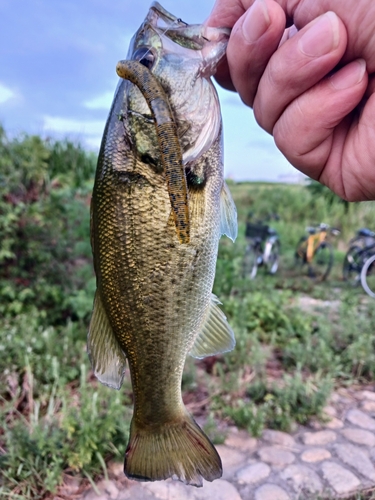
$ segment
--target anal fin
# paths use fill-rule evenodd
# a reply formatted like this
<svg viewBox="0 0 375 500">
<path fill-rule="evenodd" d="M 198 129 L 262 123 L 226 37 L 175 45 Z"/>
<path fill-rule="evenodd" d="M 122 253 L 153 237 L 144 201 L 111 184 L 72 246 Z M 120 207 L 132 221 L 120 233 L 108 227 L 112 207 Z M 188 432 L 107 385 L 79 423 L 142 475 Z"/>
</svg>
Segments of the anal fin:
<svg viewBox="0 0 375 500">
<path fill-rule="evenodd" d="M 230 351 L 235 347 L 235 340 L 233 331 L 228 323 L 225 315 L 218 306 L 220 303 L 216 296 L 212 294 L 211 302 L 206 312 L 206 316 L 201 331 L 198 335 L 192 348 L 189 354 L 193 357 L 201 359 L 207 356 L 213 355 Z"/>
<path fill-rule="evenodd" d="M 115 336 L 103 305 L 99 291 L 97 289 L 94 301 L 93 312 L 89 328 L 87 343 L 88 353 L 94 373 L 100 382 L 110 387 L 117 389 L 121 387 L 124 375 L 126 361 L 126 357 Z"/>
</svg>

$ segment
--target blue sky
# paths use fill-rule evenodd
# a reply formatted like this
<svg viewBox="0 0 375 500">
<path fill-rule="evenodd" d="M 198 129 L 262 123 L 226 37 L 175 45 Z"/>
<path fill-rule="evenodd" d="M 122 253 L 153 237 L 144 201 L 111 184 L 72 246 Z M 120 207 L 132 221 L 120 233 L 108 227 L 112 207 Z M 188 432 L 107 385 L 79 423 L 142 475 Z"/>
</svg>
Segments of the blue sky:
<svg viewBox="0 0 375 500">
<path fill-rule="evenodd" d="M 0 121 L 10 135 L 23 132 L 76 139 L 80 140 L 87 148 L 98 149 L 105 122 L 118 80 L 115 69 L 117 61 L 126 57 L 129 41 L 143 20 L 150 6 L 151 0 L 0 0 Z M 244 105 L 235 93 L 219 89 L 224 125 L 225 175 L 237 180 L 285 180 L 298 174 L 278 151 L 269 135 L 262 131 L 255 121 L 251 110 Z M 162 0 L 162 6 L 188 23 L 201 23 L 208 16 L 214 0 L 184 1 Z"/>
</svg>

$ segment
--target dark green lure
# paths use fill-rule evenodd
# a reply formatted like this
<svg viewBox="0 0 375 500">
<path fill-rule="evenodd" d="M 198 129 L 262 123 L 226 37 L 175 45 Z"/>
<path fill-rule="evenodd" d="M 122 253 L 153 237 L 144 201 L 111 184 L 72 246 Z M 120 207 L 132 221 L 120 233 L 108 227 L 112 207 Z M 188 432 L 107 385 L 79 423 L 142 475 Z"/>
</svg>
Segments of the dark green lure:
<svg viewBox="0 0 375 500">
<path fill-rule="evenodd" d="M 161 157 L 165 172 L 169 196 L 173 214 L 176 230 L 180 243 L 189 243 L 190 239 L 190 229 L 187 182 L 182 160 L 182 153 L 178 138 L 176 125 L 169 105 L 168 98 L 159 82 L 146 66 L 137 61 L 129 60 L 123 60 L 118 63 L 116 69 L 118 75 L 122 78 L 130 81 L 137 86 L 143 95 L 149 107 L 154 120 L 160 149 Z"/>
</svg>

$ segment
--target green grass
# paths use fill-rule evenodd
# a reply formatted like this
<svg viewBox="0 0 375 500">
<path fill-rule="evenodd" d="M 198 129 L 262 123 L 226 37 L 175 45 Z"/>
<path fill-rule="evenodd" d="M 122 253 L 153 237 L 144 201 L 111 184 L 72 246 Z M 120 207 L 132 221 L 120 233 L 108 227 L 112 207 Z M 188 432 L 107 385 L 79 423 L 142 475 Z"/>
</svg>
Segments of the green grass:
<svg viewBox="0 0 375 500">
<path fill-rule="evenodd" d="M 235 350 L 217 361 L 217 376 L 223 395 L 214 402 L 221 418 L 229 418 L 238 425 L 247 428 L 252 434 L 259 434 L 265 426 L 286 430 L 292 429 L 296 422 L 305 424 L 314 414 L 318 418 L 334 386 L 375 380 L 375 365 L 373 332 L 375 325 L 375 319 L 372 300 L 364 295 L 363 290 L 348 288 L 342 280 L 342 261 L 345 254 L 346 243 L 358 228 L 374 220 L 375 211 L 373 204 L 353 204 L 347 209 L 341 202 L 330 206 L 322 199 L 315 199 L 301 186 L 241 183 L 230 185 L 238 208 L 240 233 L 234 246 L 224 239 L 221 243 L 214 291 L 223 302 L 225 311 L 235 331 L 237 342 Z M 249 281 L 239 278 L 245 243 L 244 233 L 246 217 L 250 210 L 259 219 L 276 212 L 281 219 L 269 223 L 279 231 L 282 247 L 282 259 L 277 276 L 269 276 L 261 268 L 255 280 Z M 327 282 L 316 283 L 294 267 L 294 248 L 306 227 L 322 221 L 341 229 L 341 237 L 331 240 L 335 248 L 335 264 Z M 299 299 L 310 298 L 316 301 L 306 310 L 301 310 Z"/>
<path fill-rule="evenodd" d="M 89 203 L 95 160 L 78 146 L 67 142 L 47 143 L 36 137 L 21 137 L 11 141 L 0 128 L 0 470 L 0 498 L 52 498 L 62 481 L 63 473 L 93 480 L 106 474 L 106 465 L 112 458 L 123 460 L 132 408 L 132 397 L 129 376 L 120 392 L 99 385 L 90 370 L 85 346 L 87 329 L 95 287 L 89 239 Z M 316 197 L 304 187 L 267 183 L 229 183 L 239 213 L 239 236 L 234 245 L 226 238 L 221 239 L 214 289 L 235 332 L 237 344 L 233 352 L 199 361 L 187 360 L 183 380 L 183 396 L 193 414 L 206 418 L 205 430 L 217 444 L 224 441 L 226 425 L 233 423 L 258 436 L 265 426 L 287 431 L 320 416 L 333 387 L 375 381 L 375 353 L 374 346 L 375 312 L 372 301 L 361 290 L 348 288 L 341 278 L 341 263 L 348 242 L 357 228 L 373 224 L 375 211 L 372 203 L 345 205 Z M 271 224 L 279 231 L 282 247 L 282 258 L 277 276 L 269 276 L 261 269 L 254 281 L 241 278 L 246 216 L 250 210 L 259 218 L 276 212 L 281 218 Z M 316 283 L 294 268 L 294 249 L 305 227 L 323 221 L 343 230 L 335 241 L 335 264 L 328 282 Z"/>
</svg>

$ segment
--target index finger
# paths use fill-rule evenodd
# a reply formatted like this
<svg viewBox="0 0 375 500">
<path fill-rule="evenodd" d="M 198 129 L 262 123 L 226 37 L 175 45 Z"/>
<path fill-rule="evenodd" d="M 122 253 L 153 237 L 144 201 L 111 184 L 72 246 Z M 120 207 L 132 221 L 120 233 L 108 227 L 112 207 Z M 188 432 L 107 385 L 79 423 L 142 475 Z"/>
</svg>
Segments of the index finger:
<svg viewBox="0 0 375 500">
<path fill-rule="evenodd" d="M 209 16 L 205 22 L 208 25 L 214 27 L 225 27 L 232 28 L 236 22 L 246 11 L 254 2 L 254 0 L 216 0 L 213 8 Z"/>
<path fill-rule="evenodd" d="M 232 30 L 227 49 L 227 59 L 219 66 L 215 77 L 221 86 L 231 90 L 237 90 L 246 104 L 251 106 L 261 77 L 270 57 L 277 48 L 285 29 L 285 13 L 278 3 L 273 0 L 218 0 L 214 7 L 212 14 L 212 22 L 219 26 L 226 22 L 231 23 L 235 20 Z M 211 17 L 205 22 L 211 25 Z M 235 17 L 242 13 L 238 19 Z M 228 5 L 232 6 L 228 10 Z"/>
<path fill-rule="evenodd" d="M 253 0 L 216 0 L 213 9 L 204 24 L 213 27 L 223 27 L 232 28 L 236 22 L 246 11 L 253 2 Z M 224 57 L 218 66 L 216 71 L 215 78 L 219 84 L 228 90 L 237 91 L 231 79 L 228 64 L 227 57 Z"/>
</svg>

